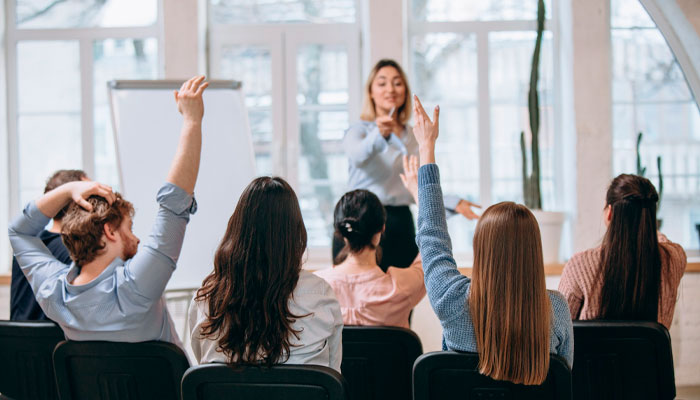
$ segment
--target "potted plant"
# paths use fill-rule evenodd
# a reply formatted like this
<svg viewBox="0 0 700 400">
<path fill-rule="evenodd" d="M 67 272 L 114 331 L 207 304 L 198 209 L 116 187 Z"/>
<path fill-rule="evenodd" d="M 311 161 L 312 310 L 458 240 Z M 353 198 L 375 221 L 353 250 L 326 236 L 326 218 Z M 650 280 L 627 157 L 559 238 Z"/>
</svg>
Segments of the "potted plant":
<svg viewBox="0 0 700 400">
<path fill-rule="evenodd" d="M 542 240 L 544 261 L 546 265 L 559 262 L 559 252 L 561 241 L 562 226 L 565 219 L 565 214 L 560 212 L 548 212 L 542 211 L 541 183 L 539 149 L 539 129 L 540 125 L 539 100 L 537 89 L 539 77 L 539 68 L 541 45 L 544 30 L 545 12 L 544 0 L 539 0 L 537 14 L 537 35 L 532 60 L 528 99 L 529 121 L 531 137 L 530 148 L 531 158 L 529 164 L 527 154 L 525 132 L 521 132 L 520 141 L 522 160 L 522 171 L 523 193 L 525 205 L 532 210 L 539 224 Z M 528 163 L 530 167 L 530 172 L 528 173 Z"/>
<path fill-rule="evenodd" d="M 657 229 L 660 230 L 662 225 L 662 219 L 658 218 L 663 192 L 663 187 L 662 164 L 662 160 L 661 156 L 657 156 L 656 160 L 659 179 L 657 190 L 658 195 L 657 210 Z M 639 132 L 637 137 L 636 148 L 636 163 L 637 175 L 644 177 L 646 172 L 646 167 L 642 167 L 640 148 L 643 137 L 643 133 Z"/>
</svg>

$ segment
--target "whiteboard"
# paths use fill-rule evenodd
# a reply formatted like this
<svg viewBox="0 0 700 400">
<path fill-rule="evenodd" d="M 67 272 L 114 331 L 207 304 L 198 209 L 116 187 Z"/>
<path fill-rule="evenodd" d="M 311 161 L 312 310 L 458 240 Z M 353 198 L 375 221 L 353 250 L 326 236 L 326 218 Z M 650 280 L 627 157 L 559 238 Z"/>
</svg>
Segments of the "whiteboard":
<svg viewBox="0 0 700 400">
<path fill-rule="evenodd" d="M 199 210 L 190 217 L 181 254 L 175 271 L 168 285 L 170 289 L 199 287 L 204 279 L 213 269 L 213 255 L 224 234 L 230 217 L 243 190 L 254 177 L 254 156 L 248 119 L 240 83 L 232 81 L 212 81 L 203 96 L 205 110 L 202 127 L 202 153 L 195 195 Z M 173 91 L 179 89 L 182 81 L 162 81 L 112 81 L 108 83 L 121 192 L 126 199 L 133 203 L 136 210 L 133 231 L 141 240 L 141 245 L 147 241 L 157 212 L 156 193 L 164 182 L 176 151 L 183 120 L 176 107 Z"/>
</svg>

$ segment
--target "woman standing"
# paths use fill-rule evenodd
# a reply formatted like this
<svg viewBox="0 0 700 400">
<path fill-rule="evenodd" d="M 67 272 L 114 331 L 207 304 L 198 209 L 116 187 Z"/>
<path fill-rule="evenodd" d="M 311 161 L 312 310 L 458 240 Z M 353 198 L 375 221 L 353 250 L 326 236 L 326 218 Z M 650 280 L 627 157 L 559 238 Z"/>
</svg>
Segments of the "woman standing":
<svg viewBox="0 0 700 400">
<path fill-rule="evenodd" d="M 376 194 L 386 209 L 386 229 L 381 241 L 382 255 L 380 266 L 385 272 L 389 266 L 404 268 L 412 264 L 418 253 L 418 249 L 415 243 L 415 231 L 413 217 L 408 206 L 413 203 L 413 198 L 403 185 L 400 175 L 403 170 L 403 155 L 417 155 L 418 147 L 411 127 L 407 124 L 411 116 L 411 94 L 405 74 L 399 64 L 392 60 L 382 59 L 372 68 L 365 87 L 361 121 L 354 124 L 346 131 L 343 142 L 344 148 L 349 160 L 349 189 L 364 189 Z M 469 208 L 474 205 L 455 196 L 445 196 L 445 207 L 449 212 L 462 214 L 471 220 L 479 217 Z M 335 264 L 343 262 L 342 255 L 338 256 L 344 245 L 343 238 L 335 234 L 333 246 L 333 256 Z"/>
</svg>

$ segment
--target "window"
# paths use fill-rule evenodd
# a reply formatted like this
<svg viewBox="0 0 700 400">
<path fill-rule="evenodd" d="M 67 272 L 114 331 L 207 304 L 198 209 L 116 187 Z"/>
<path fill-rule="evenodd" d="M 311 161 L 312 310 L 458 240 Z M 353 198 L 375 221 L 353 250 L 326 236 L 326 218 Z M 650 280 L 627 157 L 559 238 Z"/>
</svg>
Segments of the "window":
<svg viewBox="0 0 700 400">
<path fill-rule="evenodd" d="M 659 175 L 656 159 L 661 156 L 661 173 L 663 177 L 663 195 L 658 216 L 662 222 L 661 231 L 687 249 L 698 248 L 696 225 L 700 222 L 700 113 L 678 64 L 660 31 L 637 0 L 612 0 L 611 11 L 613 74 L 613 152 L 614 174 L 627 173 L 636 173 L 636 142 L 638 132 L 644 133 L 640 151 L 642 164 L 647 169 L 646 175 L 658 189 Z"/>
<path fill-rule="evenodd" d="M 6 3 L 6 12 L 10 16 L 7 28 L 7 70 L 10 173 L 10 215 L 16 215 L 25 203 L 41 194 L 46 180 L 57 169 L 76 168 L 84 169 L 91 178 L 119 187 L 107 97 L 107 81 L 114 79 L 153 79 L 159 76 L 160 32 L 158 25 L 158 0 L 53 1 L 41 0 L 14 0 Z"/>
<path fill-rule="evenodd" d="M 460 2 L 444 0 L 409 0 L 409 73 L 413 91 L 430 107 L 439 104 L 441 108 L 441 138 L 436 149 L 436 157 L 440 164 L 444 191 L 487 205 L 506 200 L 522 202 L 520 131 L 530 134 L 527 101 L 532 54 L 536 36 L 537 1 L 494 0 L 477 2 Z M 559 140 L 555 134 L 557 121 L 555 109 L 556 25 L 551 1 L 545 1 L 547 18 L 542 45 L 539 86 L 541 122 L 540 137 L 543 207 L 547 210 L 561 210 L 557 171 Z M 456 254 L 471 253 L 472 236 L 476 223 L 462 218 L 451 218 L 448 223 Z"/>
<path fill-rule="evenodd" d="M 273 1 L 209 0 L 209 59 L 212 78 L 242 80 L 254 144 L 257 174 L 283 176 L 297 191 L 308 234 L 310 247 L 327 249 L 330 245 L 332 232 L 332 212 L 336 202 L 347 189 L 347 162 L 341 143 L 345 129 L 359 116 L 360 98 L 360 64 L 358 11 L 355 0 L 301 0 Z M 330 251 L 322 255 L 328 259 Z"/>
</svg>

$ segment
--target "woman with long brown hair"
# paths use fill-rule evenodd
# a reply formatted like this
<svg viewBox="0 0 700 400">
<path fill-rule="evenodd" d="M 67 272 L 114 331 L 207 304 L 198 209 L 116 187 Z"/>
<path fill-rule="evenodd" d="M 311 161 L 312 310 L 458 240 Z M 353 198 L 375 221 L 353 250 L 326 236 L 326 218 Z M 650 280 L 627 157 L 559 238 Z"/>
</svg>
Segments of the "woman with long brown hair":
<svg viewBox="0 0 700 400">
<path fill-rule="evenodd" d="M 565 266 L 559 286 L 559 291 L 566 296 L 573 319 L 603 319 L 659 321 L 668 329 L 672 323 L 678 287 L 687 263 L 686 254 L 681 246 L 670 241 L 662 234 L 657 231 L 656 208 L 659 197 L 652 183 L 645 177 L 623 174 L 613 179 L 607 191 L 605 213 L 606 232 L 601 246 L 575 254 Z"/>
<path fill-rule="evenodd" d="M 214 257 L 214 269 L 197 292 L 189 312 L 192 351 L 199 363 L 224 362 L 234 365 L 243 364 L 311 364 L 328 366 L 340 372 L 342 321 L 340 307 L 330 286 L 322 279 L 307 271 L 302 271 L 302 259 L 307 243 L 307 237 L 297 197 L 287 182 L 280 178 L 262 177 L 254 179 L 243 192 L 229 221 L 227 229 Z"/>
<path fill-rule="evenodd" d="M 418 146 L 411 127 L 408 123 L 411 116 L 411 93 L 406 75 L 401 67 L 395 60 L 383 59 L 377 62 L 371 71 L 364 87 L 364 97 L 361 116 L 361 120 L 351 125 L 345 133 L 343 143 L 349 166 L 349 189 L 367 189 L 377 196 L 386 209 L 386 229 L 381 241 L 382 257 L 378 264 L 384 272 L 390 266 L 404 268 L 411 266 L 418 252 L 415 242 L 415 228 L 413 216 L 408 206 L 414 202 L 412 196 L 402 185 L 400 174 L 403 170 L 402 156 L 417 154 Z M 456 196 L 446 196 L 445 207 L 452 213 L 459 213 L 470 219 L 479 218 L 470 208 L 475 205 Z M 343 261 L 343 257 L 337 258 L 344 245 L 343 237 L 335 234 L 333 244 L 333 258 L 335 265 Z"/>
<path fill-rule="evenodd" d="M 494 379 L 529 385 L 541 384 L 548 374 L 550 352 L 564 357 L 571 367 L 573 363 L 573 328 L 565 298 L 556 292 L 546 290 L 540 233 L 535 217 L 526 207 L 510 202 L 499 203 L 488 208 L 479 219 L 473 240 L 474 252 L 472 280 L 459 272 L 452 254 L 450 238 L 447 230 L 438 170 L 435 160 L 434 150 L 439 128 L 438 122 L 439 108 L 435 109 L 433 124 L 416 97 L 414 111 L 416 115 L 415 136 L 418 141 L 421 167 L 418 171 L 418 196 L 419 212 L 417 242 L 422 256 L 427 291 L 431 304 L 443 327 L 443 349 L 479 353 L 479 371 Z"/>
</svg>

